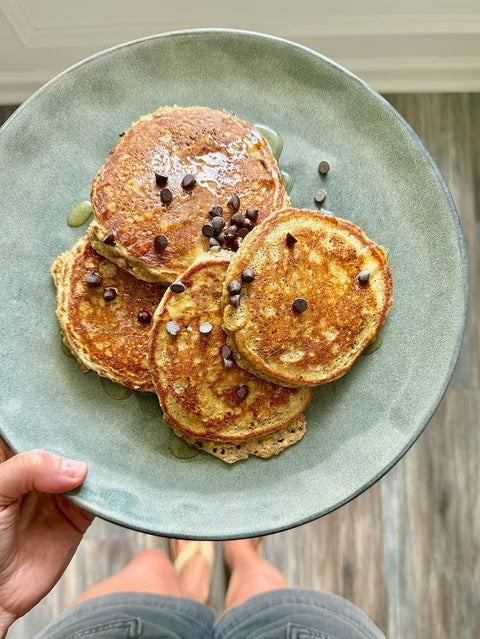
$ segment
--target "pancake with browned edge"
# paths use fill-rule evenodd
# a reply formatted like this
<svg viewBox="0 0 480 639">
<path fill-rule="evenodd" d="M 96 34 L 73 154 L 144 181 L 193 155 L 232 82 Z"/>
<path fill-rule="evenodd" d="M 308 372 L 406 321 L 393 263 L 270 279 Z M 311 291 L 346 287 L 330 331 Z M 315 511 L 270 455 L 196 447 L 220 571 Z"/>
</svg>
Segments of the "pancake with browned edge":
<svg viewBox="0 0 480 639">
<path fill-rule="evenodd" d="M 165 289 L 163 285 L 139 281 L 94 251 L 84 236 L 73 248 L 58 257 L 51 268 L 51 273 L 57 288 L 57 315 L 64 340 L 84 370 L 95 370 L 99 375 L 130 388 L 145 391 L 154 391 L 145 359 L 152 317 Z"/>
<path fill-rule="evenodd" d="M 246 232 L 276 209 L 290 205 L 275 159 L 267 142 L 255 128 L 232 114 L 203 107 L 165 107 L 141 118 L 127 130 L 112 150 L 92 183 L 91 200 L 95 218 L 88 231 L 91 243 L 97 251 L 141 279 L 169 283 L 177 279 L 197 257 L 207 252 L 216 241 L 223 248 L 235 250 Z M 227 228 L 210 228 L 215 211 L 227 222 Z M 227 234 L 231 217 L 237 213 L 243 214 L 243 219 L 232 225 L 238 233 Z"/>
<path fill-rule="evenodd" d="M 227 273 L 223 296 L 223 325 L 238 364 L 264 379 L 288 386 L 318 385 L 337 379 L 346 373 L 367 346 L 374 340 L 382 326 L 392 303 L 392 281 L 385 250 L 367 238 L 360 228 L 349 222 L 318 211 L 286 209 L 273 214 L 249 234 L 232 260 Z M 244 281 L 246 271 L 250 271 L 248 281 Z"/>
<path fill-rule="evenodd" d="M 237 366 L 226 344 L 226 335 L 222 329 L 220 303 L 225 274 L 232 254 L 221 250 L 217 255 L 209 255 L 192 265 L 180 279 L 186 289 L 179 293 L 167 291 L 154 316 L 149 353 L 149 366 L 158 398 L 167 422 L 190 443 L 231 462 L 251 454 L 260 454 L 265 457 L 277 454 L 300 438 L 305 430 L 302 413 L 311 400 L 313 390 L 309 387 L 290 389 L 264 381 Z M 245 444 L 256 438 L 264 438 L 250 447 Z"/>
</svg>

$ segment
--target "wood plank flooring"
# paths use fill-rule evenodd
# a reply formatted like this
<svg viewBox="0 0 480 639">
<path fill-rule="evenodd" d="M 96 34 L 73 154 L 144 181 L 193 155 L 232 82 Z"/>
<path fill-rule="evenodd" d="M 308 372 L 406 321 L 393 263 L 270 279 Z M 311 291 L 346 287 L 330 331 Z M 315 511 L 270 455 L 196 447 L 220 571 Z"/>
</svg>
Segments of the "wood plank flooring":
<svg viewBox="0 0 480 639">
<path fill-rule="evenodd" d="M 425 432 L 402 460 L 375 486 L 339 510 L 310 524 L 265 538 L 265 554 L 285 575 L 291 586 L 326 590 L 346 597 L 365 610 L 390 639 L 475 639 L 480 637 L 480 267 L 480 94 L 400 94 L 385 96 L 421 137 L 440 169 L 454 197 L 463 226 L 469 259 L 470 285 L 470 304 L 467 331 L 458 364 L 448 390 Z M 29 639 L 85 588 L 116 571 L 141 548 L 167 546 L 164 540 L 123 529 L 98 519 L 94 523 L 61 581 L 50 595 L 11 629 L 9 639 Z M 226 581 L 223 566 L 217 561 L 212 602 L 217 612 L 221 609 Z M 13 111 L 13 107 L 0 107 L 0 122 Z"/>
</svg>

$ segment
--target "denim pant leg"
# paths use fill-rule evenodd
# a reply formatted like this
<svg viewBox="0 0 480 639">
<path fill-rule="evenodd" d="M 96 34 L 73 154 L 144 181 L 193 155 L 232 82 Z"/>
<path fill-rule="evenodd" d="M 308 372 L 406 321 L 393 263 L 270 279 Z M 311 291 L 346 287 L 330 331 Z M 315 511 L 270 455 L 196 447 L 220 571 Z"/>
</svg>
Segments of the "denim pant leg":
<svg viewBox="0 0 480 639">
<path fill-rule="evenodd" d="M 338 596 L 316 591 L 296 589 L 281 589 L 260 594 L 225 612 L 216 625 L 214 631 L 214 639 L 385 639 L 384 635 L 362 610 L 350 602 Z"/>
<path fill-rule="evenodd" d="M 145 593 L 129 592 L 101 596 L 81 603 L 66 611 L 44 629 L 35 639 L 188 639 L 213 639 L 214 612 L 211 608 L 189 599 Z"/>
</svg>

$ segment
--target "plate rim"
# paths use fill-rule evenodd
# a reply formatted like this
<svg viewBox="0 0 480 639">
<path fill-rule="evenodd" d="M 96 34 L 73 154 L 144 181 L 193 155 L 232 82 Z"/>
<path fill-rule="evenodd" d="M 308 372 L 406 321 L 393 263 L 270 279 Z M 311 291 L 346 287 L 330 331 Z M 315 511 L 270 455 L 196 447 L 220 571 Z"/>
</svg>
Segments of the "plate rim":
<svg viewBox="0 0 480 639">
<path fill-rule="evenodd" d="M 241 29 L 204 27 L 200 28 L 172 30 L 138 38 L 114 45 L 96 52 L 62 70 L 39 88 L 20 105 L 0 127 L 0 136 L 12 120 L 40 95 L 48 90 L 58 81 L 78 67 L 82 67 L 100 58 L 145 42 L 196 35 L 202 36 L 216 34 L 255 38 L 302 51 L 335 68 L 357 83 L 394 116 L 404 128 L 422 152 L 442 189 L 449 207 L 451 217 L 455 230 L 455 243 L 459 258 L 459 274 L 461 278 L 462 287 L 458 289 L 457 296 L 462 308 L 462 315 L 458 310 L 458 329 L 443 379 L 434 397 L 430 397 L 428 408 L 418 421 L 418 427 L 399 453 L 368 481 L 352 493 L 325 509 L 294 521 L 286 525 L 263 528 L 245 536 L 281 532 L 313 521 L 336 510 L 357 497 L 370 488 L 393 468 L 415 443 L 430 422 L 449 386 L 463 343 L 468 313 L 469 291 L 468 257 L 460 218 L 451 193 L 440 171 L 422 140 L 410 125 L 386 99 L 359 77 L 340 64 L 317 51 L 291 40 L 265 33 Z M 79 494 L 74 491 L 63 495 L 69 500 L 99 517 L 115 524 L 145 533 L 167 537 L 174 536 L 138 523 L 126 523 L 114 515 L 94 508 Z M 222 540 L 239 538 L 238 535 L 227 534 L 190 536 L 186 534 L 185 539 L 215 539 Z M 2 434 L 3 439 L 10 445 L 8 436 Z"/>
</svg>

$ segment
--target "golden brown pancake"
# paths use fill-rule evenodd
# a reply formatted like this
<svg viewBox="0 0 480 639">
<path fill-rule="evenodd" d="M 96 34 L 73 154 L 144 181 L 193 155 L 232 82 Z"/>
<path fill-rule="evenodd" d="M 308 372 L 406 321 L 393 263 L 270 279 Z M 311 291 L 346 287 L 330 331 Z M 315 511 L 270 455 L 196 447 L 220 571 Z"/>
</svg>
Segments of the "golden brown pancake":
<svg viewBox="0 0 480 639">
<path fill-rule="evenodd" d="M 261 380 L 236 365 L 226 345 L 226 336 L 222 329 L 220 302 L 223 284 L 231 253 L 222 250 L 218 255 L 207 256 L 191 266 L 181 279 L 186 288 L 182 293 L 167 291 L 154 316 L 148 361 L 155 388 L 167 421 L 191 443 L 198 445 L 206 441 L 233 443 L 240 451 L 242 442 L 267 435 L 298 420 L 311 400 L 313 390 L 309 387 L 290 389 Z M 287 438 L 283 441 L 270 446 L 271 454 L 277 454 L 287 442 Z M 304 432 L 298 428 L 299 437 Z M 262 451 L 268 451 L 264 445 Z"/>
<path fill-rule="evenodd" d="M 188 435 L 173 425 L 169 424 L 177 435 L 186 441 L 189 446 L 197 448 L 227 463 L 231 463 L 248 458 L 249 454 L 264 458 L 268 458 L 279 454 L 288 447 L 298 442 L 306 432 L 306 420 L 304 415 L 300 415 L 297 419 L 277 430 L 263 436 L 250 438 L 240 441 L 219 441 L 196 438 Z"/>
<path fill-rule="evenodd" d="M 83 370 L 94 370 L 100 375 L 132 389 L 147 391 L 154 391 L 145 359 L 152 316 L 165 290 L 163 285 L 138 281 L 132 276 L 101 256 L 92 249 L 86 237 L 82 237 L 73 248 L 59 256 L 50 270 L 57 289 L 57 313 L 64 341 L 78 360 Z"/>
<path fill-rule="evenodd" d="M 245 215 L 247 209 L 258 209 L 258 222 L 269 215 L 271 211 L 289 204 L 276 162 L 266 141 L 254 127 L 231 114 L 201 107 L 159 109 L 152 114 L 143 117 L 128 130 L 112 150 L 92 184 L 91 198 L 95 219 L 88 232 L 93 248 L 142 280 L 169 283 L 177 279 L 196 258 L 209 250 L 210 240 L 202 232 L 202 227 L 212 221 L 210 212 L 215 205 L 221 207 L 227 224 L 238 209 Z M 183 184 L 185 176 L 193 176 L 195 183 Z M 227 242 L 223 247 L 232 248 L 232 243 Z M 155 237 L 161 238 L 155 246 Z"/>
<path fill-rule="evenodd" d="M 317 211 L 286 209 L 275 213 L 249 234 L 232 260 L 227 272 L 223 296 L 223 325 L 238 364 L 264 379 L 288 386 L 318 385 L 337 379 L 346 373 L 363 351 L 375 338 L 383 324 L 392 303 L 392 279 L 385 252 L 382 248 L 367 238 L 361 229 L 351 223 Z M 253 271 L 254 279 L 248 283 L 241 281 L 246 269 Z M 236 298 L 231 293 L 234 281 L 242 284 Z"/>
</svg>

